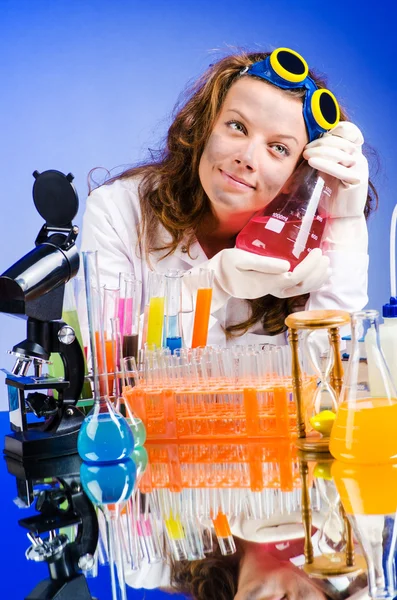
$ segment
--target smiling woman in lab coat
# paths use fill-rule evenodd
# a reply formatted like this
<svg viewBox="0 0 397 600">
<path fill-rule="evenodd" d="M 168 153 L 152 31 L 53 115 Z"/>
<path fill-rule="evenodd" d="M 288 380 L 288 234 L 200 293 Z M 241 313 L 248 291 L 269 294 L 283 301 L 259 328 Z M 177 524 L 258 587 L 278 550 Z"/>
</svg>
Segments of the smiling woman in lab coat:
<svg viewBox="0 0 397 600">
<path fill-rule="evenodd" d="M 309 93 L 305 87 L 286 89 L 279 87 L 277 77 L 256 76 L 248 67 L 266 64 L 270 54 L 255 52 L 229 56 L 212 65 L 192 88 L 184 105 L 180 107 L 169 129 L 166 145 L 155 161 L 127 171 L 93 191 L 88 198 L 83 224 L 82 250 L 98 250 L 101 283 L 117 287 L 119 272 L 132 272 L 142 281 L 144 299 L 149 269 L 164 272 L 171 268 L 191 271 L 184 286 L 184 302 L 195 292 L 200 267 L 214 270 L 214 285 L 208 343 L 224 345 L 235 343 L 285 343 L 285 317 L 296 309 L 335 309 L 360 310 L 367 303 L 367 271 L 368 267 L 366 219 L 377 196 L 373 186 L 368 189 L 368 163 L 362 152 L 363 137 L 359 129 L 347 120 L 342 111 L 340 123 L 326 134 L 309 128 L 311 115 L 306 102 Z M 332 218 L 328 220 L 321 250 L 313 250 L 291 273 L 288 261 L 252 254 L 234 247 L 237 235 L 255 213 L 264 207 L 275 197 L 302 159 L 308 160 L 310 165 L 337 178 L 339 182 L 338 192 L 332 203 Z M 324 81 L 308 72 L 315 88 L 324 88 Z"/>
</svg>

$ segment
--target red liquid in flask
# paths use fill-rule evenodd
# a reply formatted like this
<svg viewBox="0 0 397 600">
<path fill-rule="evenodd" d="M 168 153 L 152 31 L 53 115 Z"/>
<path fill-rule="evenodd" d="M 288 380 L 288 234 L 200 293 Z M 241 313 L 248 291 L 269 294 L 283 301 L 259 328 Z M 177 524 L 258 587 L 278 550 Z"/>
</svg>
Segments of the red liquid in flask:
<svg viewBox="0 0 397 600">
<path fill-rule="evenodd" d="M 294 173 L 274 200 L 269 203 L 261 213 L 252 218 L 237 236 L 236 247 L 257 254 L 286 260 L 290 262 L 290 271 L 305 258 L 310 251 L 320 246 L 329 210 L 330 201 L 337 182 L 334 178 L 319 173 L 313 169 L 305 161 Z"/>
</svg>

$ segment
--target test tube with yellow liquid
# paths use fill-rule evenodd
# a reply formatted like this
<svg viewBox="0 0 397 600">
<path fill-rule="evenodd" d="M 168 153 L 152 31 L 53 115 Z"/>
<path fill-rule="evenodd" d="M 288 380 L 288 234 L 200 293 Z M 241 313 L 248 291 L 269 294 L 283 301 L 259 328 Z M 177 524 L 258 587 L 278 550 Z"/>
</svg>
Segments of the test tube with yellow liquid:
<svg viewBox="0 0 397 600">
<path fill-rule="evenodd" d="M 161 348 L 162 344 L 164 320 L 165 308 L 165 276 L 161 273 L 150 272 L 148 279 L 148 308 L 147 325 L 146 344 L 149 349 Z"/>
<path fill-rule="evenodd" d="M 199 276 L 199 282 L 197 291 L 192 339 L 192 348 L 202 347 L 207 345 L 209 320 L 211 311 L 212 293 L 213 280 L 214 274 L 213 270 L 204 269 L 200 269 Z"/>
<path fill-rule="evenodd" d="M 378 322 L 379 312 L 374 310 L 354 312 L 351 317 L 352 329 L 352 348 L 347 373 L 341 393 L 341 399 L 330 436 L 330 453 L 337 459 L 343 462 L 358 464 L 376 464 L 397 463 L 397 438 L 396 434 L 397 412 L 397 393 L 379 344 Z M 378 375 L 375 389 L 371 389 L 371 381 L 363 381 L 363 376 L 360 369 L 360 354 L 359 341 L 364 337 L 368 360 L 376 367 Z"/>
</svg>

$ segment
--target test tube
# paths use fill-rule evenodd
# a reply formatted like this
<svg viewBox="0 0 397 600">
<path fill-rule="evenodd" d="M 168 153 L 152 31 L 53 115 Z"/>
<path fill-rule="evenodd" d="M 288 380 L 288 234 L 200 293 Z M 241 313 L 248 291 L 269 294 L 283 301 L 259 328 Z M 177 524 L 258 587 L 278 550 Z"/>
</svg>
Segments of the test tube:
<svg viewBox="0 0 397 600">
<path fill-rule="evenodd" d="M 165 297 L 165 279 L 164 274 L 152 272 L 150 272 L 148 279 L 148 296 L 149 300 L 148 305 L 147 330 L 146 344 L 149 349 L 161 348 L 162 344 L 162 338 L 164 319 Z"/>
<path fill-rule="evenodd" d="M 207 342 L 210 313 L 212 297 L 212 290 L 214 270 L 200 269 L 199 274 L 199 281 L 196 299 L 195 313 L 194 320 L 192 340 L 192 349 L 201 346 L 206 346 Z"/>
<path fill-rule="evenodd" d="M 137 528 L 142 550 L 147 559 L 149 564 L 160 563 L 163 557 L 161 547 L 161 540 L 158 534 L 155 522 L 152 515 L 149 511 L 147 494 L 140 497 L 142 502 L 137 502 L 139 514 L 137 516 Z M 141 496 L 139 490 L 137 493 L 137 499 Z"/>
<path fill-rule="evenodd" d="M 112 321 L 117 317 L 118 311 L 120 292 L 120 288 L 111 288 L 107 286 L 104 286 L 103 291 L 103 322 L 105 342 L 106 367 L 109 374 L 110 373 L 108 380 L 110 396 L 117 395 L 117 390 L 115 390 L 115 380 L 114 373 L 118 371 L 119 358 L 115 352 L 117 352 L 116 340 L 113 341 L 112 332 Z"/>
<path fill-rule="evenodd" d="M 213 523 L 216 536 L 218 541 L 219 547 L 221 552 L 223 556 L 234 554 L 236 551 L 236 547 L 230 528 L 228 520 L 226 516 L 223 512 L 219 511 L 215 519 L 213 519 Z"/>
<path fill-rule="evenodd" d="M 165 344 L 170 350 L 173 355 L 174 351 L 182 347 L 182 335 L 180 318 L 181 314 L 182 302 L 181 286 L 183 274 L 178 270 L 172 270 L 170 269 L 165 276 L 166 282 L 166 311 L 165 334 Z"/>
<path fill-rule="evenodd" d="M 103 318 L 100 289 L 97 251 L 84 251 L 83 258 L 85 277 L 85 284 L 87 303 L 87 310 L 89 327 L 94 390 L 94 397 L 95 401 L 100 398 L 109 396 L 109 389 L 105 361 L 105 344 L 103 324 Z"/>
<path fill-rule="evenodd" d="M 119 302 L 119 309 L 120 329 L 123 341 L 123 356 L 128 357 L 133 356 L 137 360 L 138 352 L 139 329 L 140 321 L 142 286 L 142 282 L 136 279 L 133 274 L 127 273 L 120 273 L 120 288 L 121 296 Z"/>
</svg>

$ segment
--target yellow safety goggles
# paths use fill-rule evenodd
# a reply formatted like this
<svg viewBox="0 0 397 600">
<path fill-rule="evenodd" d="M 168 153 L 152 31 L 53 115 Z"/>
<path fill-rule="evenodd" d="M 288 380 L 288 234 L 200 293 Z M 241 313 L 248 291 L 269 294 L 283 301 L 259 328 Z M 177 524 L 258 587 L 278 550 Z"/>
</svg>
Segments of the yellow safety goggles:
<svg viewBox="0 0 397 600">
<path fill-rule="evenodd" d="M 324 133 L 337 125 L 340 119 L 340 111 L 338 103 L 334 95 L 328 89 L 320 89 L 308 74 L 309 70 L 307 63 L 299 53 L 287 48 L 277 48 L 266 59 L 255 63 L 245 69 L 240 73 L 259 77 L 282 89 L 290 89 L 305 88 L 306 92 L 303 105 L 303 115 L 310 142 Z"/>
</svg>

